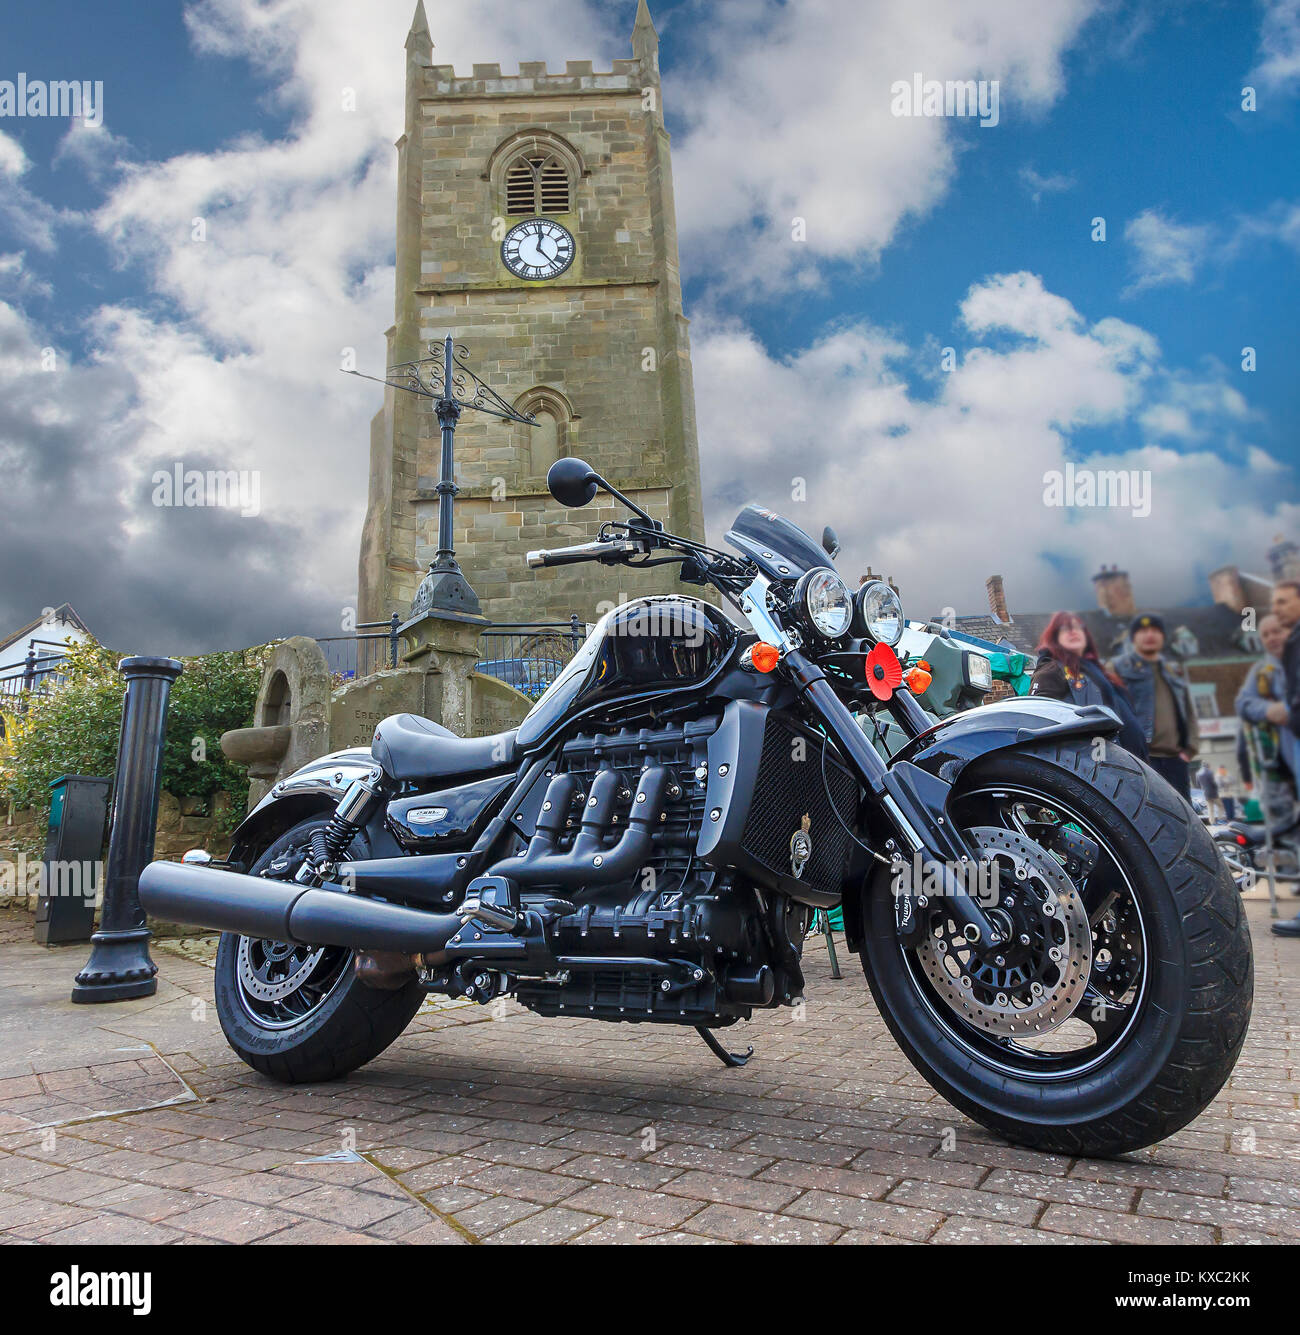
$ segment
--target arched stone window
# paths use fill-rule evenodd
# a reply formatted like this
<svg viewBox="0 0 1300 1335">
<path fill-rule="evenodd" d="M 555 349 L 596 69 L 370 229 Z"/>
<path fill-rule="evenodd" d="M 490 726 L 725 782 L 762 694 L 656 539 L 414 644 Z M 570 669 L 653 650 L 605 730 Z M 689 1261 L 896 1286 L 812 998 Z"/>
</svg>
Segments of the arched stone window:
<svg viewBox="0 0 1300 1335">
<path fill-rule="evenodd" d="M 292 723 L 292 697 L 291 688 L 287 677 L 283 671 L 277 671 L 269 684 L 262 707 L 262 716 L 259 721 L 262 727 Z"/>
<path fill-rule="evenodd" d="M 545 130 L 535 129 L 521 132 L 502 142 L 492 154 L 483 177 L 493 184 L 495 212 L 507 217 L 569 214 L 577 210 L 577 183 L 589 173 L 579 152 L 561 137 Z"/>
<path fill-rule="evenodd" d="M 551 464 L 559 458 L 574 452 L 574 439 L 577 417 L 566 397 L 554 388 L 539 385 L 519 396 L 514 405 L 519 412 L 534 415 L 538 424 L 532 427 L 521 425 L 515 427 L 517 456 L 529 474 L 544 477 Z"/>
</svg>

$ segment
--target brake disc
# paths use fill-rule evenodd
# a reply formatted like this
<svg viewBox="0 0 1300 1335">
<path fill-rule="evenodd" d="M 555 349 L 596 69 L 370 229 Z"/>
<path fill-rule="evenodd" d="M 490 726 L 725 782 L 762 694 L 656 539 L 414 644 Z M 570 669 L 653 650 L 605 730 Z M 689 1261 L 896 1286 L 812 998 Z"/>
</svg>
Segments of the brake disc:
<svg viewBox="0 0 1300 1335">
<path fill-rule="evenodd" d="M 299 948 L 269 941 L 256 941 L 243 936 L 239 941 L 238 960 L 239 982 L 248 995 L 264 1001 L 276 1001 L 296 991 L 315 970 L 324 952 L 324 947 L 309 949 L 301 960 L 297 958 Z M 252 957 L 255 945 L 259 956 L 257 961 Z"/>
<path fill-rule="evenodd" d="M 994 951 L 976 951 L 940 901 L 932 901 L 925 911 L 926 931 L 914 953 L 935 992 L 955 1013 L 977 1029 L 998 1037 L 1019 1038 L 1050 1033 L 1070 1018 L 1082 1000 L 1092 967 L 1092 932 L 1080 894 L 1055 857 L 1020 832 L 999 827 L 974 827 L 966 833 L 982 859 L 997 863 L 997 901 L 985 910 L 1003 932 L 1005 942 Z"/>
</svg>

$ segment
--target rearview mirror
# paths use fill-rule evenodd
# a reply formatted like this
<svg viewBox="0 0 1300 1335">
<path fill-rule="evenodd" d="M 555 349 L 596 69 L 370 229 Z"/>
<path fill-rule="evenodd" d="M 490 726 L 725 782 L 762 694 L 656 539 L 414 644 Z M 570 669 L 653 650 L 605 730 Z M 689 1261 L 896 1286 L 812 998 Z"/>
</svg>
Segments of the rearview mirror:
<svg viewBox="0 0 1300 1335">
<path fill-rule="evenodd" d="M 550 493 L 559 503 L 567 508 L 579 508 L 586 505 L 596 496 L 598 489 L 598 476 L 583 460 L 573 457 L 557 459 L 550 467 L 547 474 L 547 486 Z"/>
<path fill-rule="evenodd" d="M 824 527 L 821 544 L 823 549 L 833 560 L 841 552 L 841 546 L 834 529 L 828 525 Z"/>
</svg>

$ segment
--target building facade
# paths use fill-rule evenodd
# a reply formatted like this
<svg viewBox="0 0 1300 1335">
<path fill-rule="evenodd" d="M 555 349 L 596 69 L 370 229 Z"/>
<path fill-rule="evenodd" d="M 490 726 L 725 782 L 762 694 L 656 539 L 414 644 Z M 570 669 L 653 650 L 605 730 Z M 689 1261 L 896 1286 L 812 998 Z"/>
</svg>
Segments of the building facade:
<svg viewBox="0 0 1300 1335">
<path fill-rule="evenodd" d="M 466 351 L 468 365 L 512 406 L 537 418 L 530 428 L 466 410 L 456 432 L 456 556 L 487 617 L 498 622 L 594 617 L 597 602 L 676 588 L 673 566 L 647 572 L 576 567 L 532 571 L 524 564 L 527 550 L 591 540 L 602 521 L 623 515 L 603 495 L 582 511 L 564 511 L 545 491 L 546 468 L 561 455 L 579 455 L 672 530 L 703 540 L 703 520 L 687 322 L 683 314 L 668 136 L 664 126 L 656 34 L 644 1 L 639 0 L 629 60 L 616 60 L 610 73 L 594 72 L 590 61 L 570 61 L 562 74 L 530 62 L 508 77 L 495 65 L 476 65 L 468 77 L 437 63 L 421 2 L 407 40 L 405 132 L 399 142 L 396 322 L 387 333 L 389 366 L 425 357 L 449 332 Z M 436 549 L 440 431 L 429 400 L 389 388 L 371 431 L 371 484 L 359 564 L 359 615 L 367 622 L 405 614 Z"/>
</svg>

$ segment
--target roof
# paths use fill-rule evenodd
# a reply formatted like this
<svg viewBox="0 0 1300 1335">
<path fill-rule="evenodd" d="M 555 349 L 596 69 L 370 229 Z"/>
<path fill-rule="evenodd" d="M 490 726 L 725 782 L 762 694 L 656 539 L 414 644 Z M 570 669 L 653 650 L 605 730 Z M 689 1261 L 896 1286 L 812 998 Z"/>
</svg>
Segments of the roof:
<svg viewBox="0 0 1300 1335">
<path fill-rule="evenodd" d="M 34 632 L 55 621 L 76 627 L 89 636 L 93 633 L 68 602 L 54 609 L 49 615 L 43 615 L 7 636 L 0 636 L 0 650 L 25 637 L 32 637 Z"/>
<path fill-rule="evenodd" d="M 1161 617 L 1167 628 L 1167 650 L 1188 662 L 1228 658 L 1256 659 L 1263 650 L 1256 636 L 1242 630 L 1241 616 L 1222 604 L 1209 606 L 1141 609 Z M 951 629 L 996 643 L 1006 639 L 1022 652 L 1033 653 L 1053 613 L 1016 614 L 1012 623 L 1003 623 L 986 614 L 957 617 Z M 1100 608 L 1079 612 L 1091 632 L 1104 659 L 1120 652 L 1126 637 L 1129 618 L 1116 618 Z"/>
</svg>

